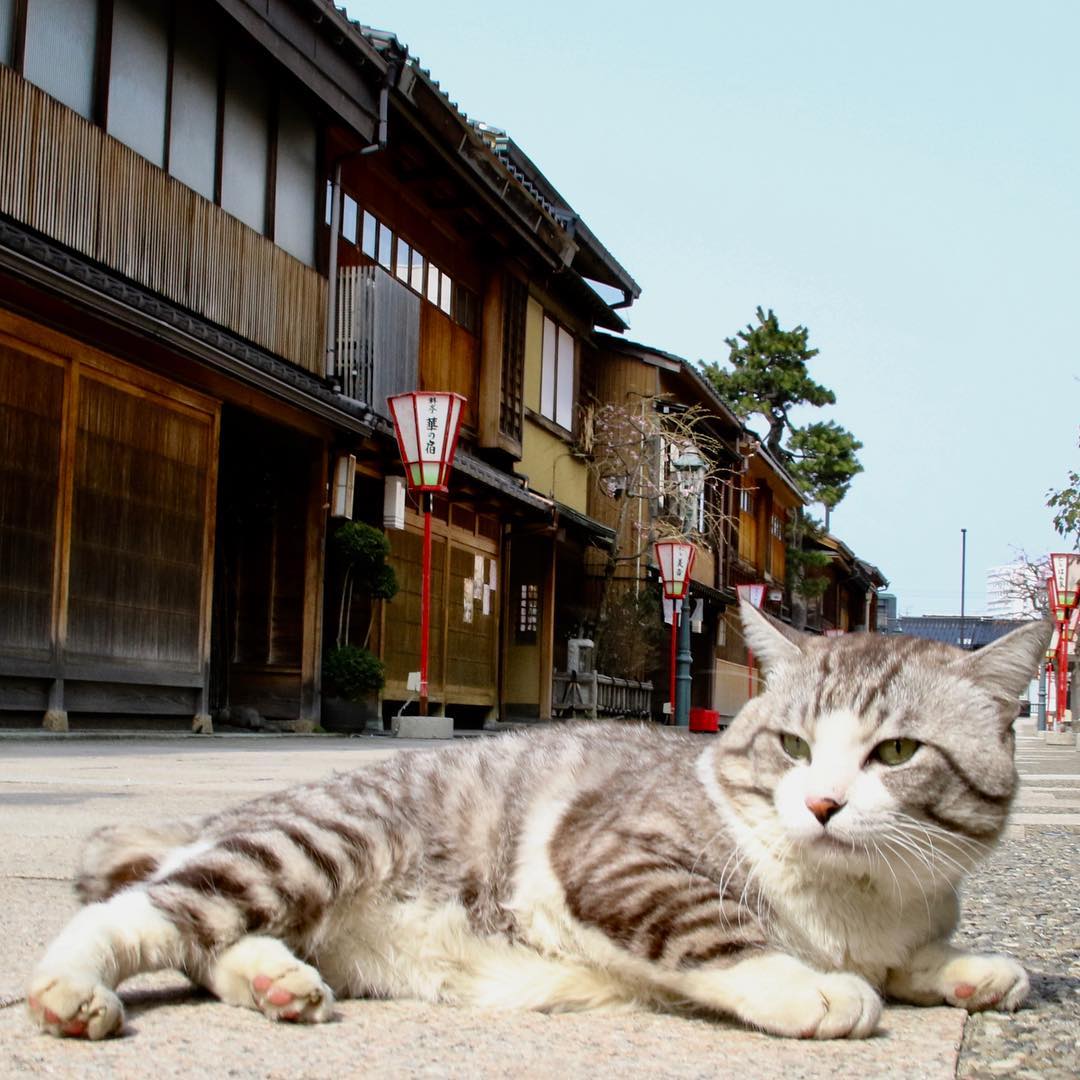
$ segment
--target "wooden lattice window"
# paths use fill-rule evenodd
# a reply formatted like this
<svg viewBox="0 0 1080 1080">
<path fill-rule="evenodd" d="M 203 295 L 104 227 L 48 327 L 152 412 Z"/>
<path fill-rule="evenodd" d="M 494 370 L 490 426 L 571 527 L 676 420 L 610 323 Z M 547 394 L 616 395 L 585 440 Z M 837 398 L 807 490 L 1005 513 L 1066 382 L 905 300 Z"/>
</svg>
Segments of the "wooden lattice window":
<svg viewBox="0 0 1080 1080">
<path fill-rule="evenodd" d="M 520 442 L 522 431 L 524 373 L 525 332 L 528 295 L 527 286 L 517 278 L 507 275 L 504 280 L 503 357 L 501 378 L 500 431 Z"/>
</svg>

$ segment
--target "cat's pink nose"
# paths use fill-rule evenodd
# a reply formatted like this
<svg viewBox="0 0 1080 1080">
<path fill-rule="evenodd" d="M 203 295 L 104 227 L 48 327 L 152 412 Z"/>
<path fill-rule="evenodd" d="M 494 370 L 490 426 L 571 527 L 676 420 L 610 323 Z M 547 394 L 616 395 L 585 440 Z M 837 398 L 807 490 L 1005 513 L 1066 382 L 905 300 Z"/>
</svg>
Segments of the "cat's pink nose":
<svg viewBox="0 0 1080 1080">
<path fill-rule="evenodd" d="M 829 797 L 819 798 L 807 797 L 806 806 L 822 825 L 826 825 L 830 818 L 842 808 L 845 804 Z"/>
</svg>

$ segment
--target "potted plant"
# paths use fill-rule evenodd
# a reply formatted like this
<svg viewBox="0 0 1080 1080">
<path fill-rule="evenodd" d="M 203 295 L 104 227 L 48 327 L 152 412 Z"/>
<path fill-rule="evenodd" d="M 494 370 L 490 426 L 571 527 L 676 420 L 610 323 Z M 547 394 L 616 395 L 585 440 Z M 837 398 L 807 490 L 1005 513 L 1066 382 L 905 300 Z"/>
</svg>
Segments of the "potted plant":
<svg viewBox="0 0 1080 1080">
<path fill-rule="evenodd" d="M 330 731 L 351 732 L 370 728 L 381 730 L 382 724 L 378 694 L 386 681 L 383 662 L 368 648 L 378 608 L 370 602 L 366 631 L 360 644 L 350 641 L 354 596 L 363 595 L 371 601 L 392 599 L 399 588 L 393 568 L 387 563 L 390 546 L 384 532 L 361 522 L 347 522 L 333 533 L 331 554 L 340 583 L 337 633 L 333 647 L 327 652 L 323 666 L 325 690 L 323 701 L 323 726 Z"/>
</svg>

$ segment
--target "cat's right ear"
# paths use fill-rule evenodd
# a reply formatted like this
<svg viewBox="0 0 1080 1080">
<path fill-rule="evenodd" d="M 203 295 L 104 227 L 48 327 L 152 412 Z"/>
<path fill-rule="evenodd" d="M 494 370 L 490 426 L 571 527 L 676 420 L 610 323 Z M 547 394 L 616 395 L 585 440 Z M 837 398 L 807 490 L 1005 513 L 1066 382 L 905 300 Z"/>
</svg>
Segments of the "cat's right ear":
<svg viewBox="0 0 1080 1080">
<path fill-rule="evenodd" d="M 740 597 L 740 613 L 746 644 L 753 652 L 763 671 L 767 674 L 785 660 L 798 658 L 801 654 L 800 643 L 804 635 L 762 612 L 747 600 Z"/>
</svg>

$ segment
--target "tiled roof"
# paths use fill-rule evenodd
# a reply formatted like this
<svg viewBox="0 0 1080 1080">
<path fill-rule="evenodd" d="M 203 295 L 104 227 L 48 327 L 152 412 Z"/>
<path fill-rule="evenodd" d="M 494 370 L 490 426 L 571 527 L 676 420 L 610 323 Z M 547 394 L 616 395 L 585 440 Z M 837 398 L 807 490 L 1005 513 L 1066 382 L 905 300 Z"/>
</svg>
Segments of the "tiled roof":
<svg viewBox="0 0 1080 1080">
<path fill-rule="evenodd" d="M 897 619 L 890 627 L 890 631 L 953 645 L 961 645 L 961 631 L 965 643 L 963 647 L 971 649 L 981 648 L 1023 624 L 1020 620 L 997 619 L 983 616 L 967 616 L 963 620 L 958 616 L 905 616 Z"/>
</svg>

